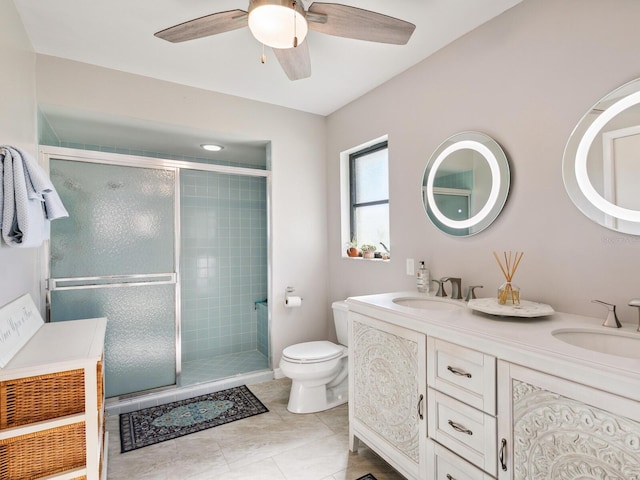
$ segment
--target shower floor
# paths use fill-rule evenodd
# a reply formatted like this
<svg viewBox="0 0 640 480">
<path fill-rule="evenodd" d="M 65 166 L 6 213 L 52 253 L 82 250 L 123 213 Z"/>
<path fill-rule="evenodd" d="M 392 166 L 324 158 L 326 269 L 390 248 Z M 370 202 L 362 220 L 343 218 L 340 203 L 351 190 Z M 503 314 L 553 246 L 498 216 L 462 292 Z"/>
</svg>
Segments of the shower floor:
<svg viewBox="0 0 640 480">
<path fill-rule="evenodd" d="M 183 362 L 182 369 L 181 386 L 190 385 L 217 380 L 241 374 L 268 369 L 269 369 L 269 362 L 267 357 L 258 350 L 243 352 L 196 360 Z"/>
</svg>

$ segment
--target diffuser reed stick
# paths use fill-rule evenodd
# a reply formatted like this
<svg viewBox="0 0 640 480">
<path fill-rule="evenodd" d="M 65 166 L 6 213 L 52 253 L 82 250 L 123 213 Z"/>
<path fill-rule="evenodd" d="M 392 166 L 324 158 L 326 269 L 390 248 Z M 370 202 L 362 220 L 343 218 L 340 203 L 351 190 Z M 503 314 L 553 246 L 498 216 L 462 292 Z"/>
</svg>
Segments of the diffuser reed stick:
<svg viewBox="0 0 640 480">
<path fill-rule="evenodd" d="M 507 252 L 503 252 L 504 260 L 504 264 L 502 263 L 498 255 L 494 250 L 493 254 L 507 282 L 498 290 L 498 303 L 502 305 L 507 303 L 520 304 L 519 291 L 517 287 L 514 289 L 511 282 L 523 256 L 524 252 L 515 252 L 515 256 L 511 251 Z"/>
</svg>

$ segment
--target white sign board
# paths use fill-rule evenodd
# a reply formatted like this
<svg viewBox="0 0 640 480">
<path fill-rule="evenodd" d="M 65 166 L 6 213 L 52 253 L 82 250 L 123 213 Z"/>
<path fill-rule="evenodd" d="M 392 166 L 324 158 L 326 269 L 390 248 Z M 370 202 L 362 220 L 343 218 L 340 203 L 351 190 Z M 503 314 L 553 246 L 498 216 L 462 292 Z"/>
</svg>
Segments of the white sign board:
<svg viewBox="0 0 640 480">
<path fill-rule="evenodd" d="M 13 357 L 28 341 L 44 323 L 42 318 L 32 299 L 29 294 L 25 294 L 4 307 L 0 309 L 0 368 L 5 367 Z"/>
</svg>

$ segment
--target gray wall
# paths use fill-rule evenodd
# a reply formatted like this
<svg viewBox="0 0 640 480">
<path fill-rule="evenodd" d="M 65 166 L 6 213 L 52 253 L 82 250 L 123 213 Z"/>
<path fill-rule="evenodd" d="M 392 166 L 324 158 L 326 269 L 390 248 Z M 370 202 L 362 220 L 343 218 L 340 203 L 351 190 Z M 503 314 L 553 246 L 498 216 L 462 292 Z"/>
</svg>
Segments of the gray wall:
<svg viewBox="0 0 640 480">
<path fill-rule="evenodd" d="M 36 144 L 35 62 L 35 55 L 12 0 L 0 0 L 0 57 L 5 68 L 4 72 L 0 77 L 0 96 L 1 100 L 0 119 L 0 145 L 15 145 L 32 155 L 37 157 Z M 10 248 L 0 241 L 0 307 L 26 293 L 30 293 L 37 306 L 40 301 L 38 278 L 38 249 L 24 249 Z"/>
<path fill-rule="evenodd" d="M 503 278 L 491 252 L 515 250 L 526 252 L 514 280 L 522 289 L 522 298 L 551 304 L 556 310 L 605 317 L 604 308 L 589 302 L 594 298 L 618 304 L 621 321 L 637 322 L 637 312 L 626 304 L 630 298 L 640 297 L 640 238 L 612 232 L 588 220 L 574 206 L 564 190 L 561 167 L 564 147 L 575 125 L 597 100 L 613 89 L 640 76 L 640 2 L 631 0 L 527 0 L 473 31 L 406 72 L 328 117 L 328 190 L 330 298 L 415 288 L 415 280 L 405 274 L 405 258 L 425 259 L 434 276 L 459 275 L 465 284 L 484 284 L 480 296 L 492 296 Z M 487 230 L 469 238 L 452 238 L 436 230 L 425 217 L 420 200 L 420 182 L 429 156 L 450 135 L 467 130 L 478 130 L 491 136 L 505 149 L 512 168 L 512 191 L 502 215 Z M 389 134 L 390 156 L 390 193 L 392 261 L 388 263 L 357 262 L 340 258 L 339 201 L 339 152 L 384 134 Z"/>
</svg>

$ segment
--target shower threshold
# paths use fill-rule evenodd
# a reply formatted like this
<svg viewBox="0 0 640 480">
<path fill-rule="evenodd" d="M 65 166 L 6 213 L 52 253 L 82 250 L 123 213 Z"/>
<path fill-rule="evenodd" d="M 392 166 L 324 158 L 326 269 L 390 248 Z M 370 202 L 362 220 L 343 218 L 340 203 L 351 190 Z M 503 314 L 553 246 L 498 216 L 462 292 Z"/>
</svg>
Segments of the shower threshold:
<svg viewBox="0 0 640 480">
<path fill-rule="evenodd" d="M 259 383 L 273 379 L 273 372 L 269 367 L 267 357 L 256 351 L 250 351 L 214 357 L 208 359 L 189 362 L 185 362 L 192 372 L 190 385 L 184 383 L 185 364 L 183 362 L 183 383 L 179 386 L 170 387 L 127 397 L 121 397 L 107 398 L 105 405 L 108 415 L 115 415 L 174 401 L 185 399 L 242 385 L 250 385 L 254 383 Z M 206 375 L 197 372 L 207 371 Z M 225 375 L 218 377 L 213 375 Z"/>
</svg>

